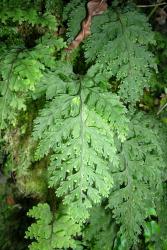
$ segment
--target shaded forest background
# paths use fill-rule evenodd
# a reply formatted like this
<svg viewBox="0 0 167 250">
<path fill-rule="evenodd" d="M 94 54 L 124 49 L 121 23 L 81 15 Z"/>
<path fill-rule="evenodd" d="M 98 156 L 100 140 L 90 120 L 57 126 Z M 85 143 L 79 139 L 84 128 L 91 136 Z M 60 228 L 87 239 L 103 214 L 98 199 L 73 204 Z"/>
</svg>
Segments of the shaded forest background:
<svg viewBox="0 0 167 250">
<path fill-rule="evenodd" d="M 167 171 L 166 145 L 167 141 L 167 115 L 166 111 L 167 101 L 167 3 L 163 1 L 134 1 L 123 1 L 115 0 L 107 2 L 111 23 L 108 28 L 104 28 L 104 35 L 97 39 L 99 34 L 105 12 L 92 18 L 91 34 L 87 37 L 75 48 L 69 49 L 68 47 L 82 29 L 81 25 L 87 14 L 87 3 L 78 1 L 48 0 L 8 0 L 1 0 L 0 9 L 0 124 L 0 250 L 27 250 L 33 241 L 40 242 L 41 235 L 31 237 L 31 233 L 25 237 L 25 233 L 35 220 L 35 218 L 41 220 L 33 214 L 27 215 L 28 211 L 34 206 L 45 203 L 49 204 L 53 213 L 57 214 L 57 210 L 61 210 L 62 196 L 56 195 L 54 183 L 48 181 L 53 175 L 48 173 L 48 169 L 54 149 L 49 145 L 49 149 L 43 145 L 38 148 L 37 144 L 40 140 L 47 143 L 48 133 L 43 128 L 53 113 L 51 107 L 45 120 L 40 117 L 45 117 L 46 110 L 54 95 L 62 93 L 66 89 L 66 93 L 74 92 L 74 88 L 71 82 L 83 80 L 91 85 L 94 80 L 101 89 L 99 93 L 114 93 L 113 101 L 109 102 L 109 107 L 116 107 L 114 124 L 116 131 L 114 135 L 115 144 L 119 155 L 125 147 L 128 157 L 134 157 L 134 170 L 129 167 L 133 181 L 137 183 L 134 191 L 141 187 L 141 193 L 137 191 L 134 203 L 134 219 L 132 232 L 127 232 L 128 221 L 125 221 L 127 204 L 122 207 L 128 194 L 119 201 L 120 193 L 116 196 L 103 197 L 100 208 L 93 207 L 98 218 L 91 217 L 82 227 L 81 232 L 71 236 L 77 247 L 70 245 L 58 247 L 62 244 L 55 243 L 55 247 L 47 246 L 43 248 L 39 245 L 31 246 L 31 250 L 74 249 L 110 250 L 143 249 L 150 250 L 167 249 L 166 189 Z M 123 22 L 126 15 L 125 27 L 134 23 L 134 34 L 131 39 L 127 34 L 127 41 L 139 40 L 138 47 L 147 48 L 140 55 L 144 60 L 131 66 L 136 80 L 128 85 L 125 79 L 129 72 L 122 58 L 124 51 L 119 50 L 119 46 L 113 51 L 106 47 L 105 40 L 113 32 L 119 32 L 114 26 L 114 17 L 119 11 Z M 116 184 L 114 191 L 123 189 L 126 185 L 125 176 L 115 177 L 116 172 L 122 173 L 124 169 L 116 167 L 112 174 Z M 108 69 L 112 60 L 103 63 L 109 54 L 114 58 L 116 49 L 120 55 L 120 62 L 114 61 L 116 67 L 111 74 Z M 90 107 L 98 105 L 93 99 L 99 97 L 93 97 L 90 101 Z M 103 106 L 108 105 L 103 102 L 98 110 L 100 114 Z M 130 128 L 130 132 L 127 136 L 126 122 Z M 112 200 L 117 205 L 111 205 L 108 200 Z M 137 158 L 141 151 L 142 160 Z M 74 115 L 77 107 L 72 107 Z M 123 144 L 125 136 L 128 144 Z M 120 155 L 120 162 L 125 161 Z M 55 88 L 54 79 L 58 82 Z M 71 84 L 67 88 L 66 81 Z M 128 47 L 133 47 L 130 41 Z M 56 221 L 60 216 L 58 211 Z M 103 227 L 98 228 L 99 222 Z M 148 84 L 143 82 L 148 79 Z M 75 99 L 75 105 L 79 99 Z M 63 119 L 67 116 L 65 112 Z M 104 65 L 101 69 L 99 65 Z M 146 66 L 146 71 L 142 70 Z M 42 137 L 46 133 L 46 138 Z M 120 211 L 120 206 L 124 211 Z"/>
</svg>

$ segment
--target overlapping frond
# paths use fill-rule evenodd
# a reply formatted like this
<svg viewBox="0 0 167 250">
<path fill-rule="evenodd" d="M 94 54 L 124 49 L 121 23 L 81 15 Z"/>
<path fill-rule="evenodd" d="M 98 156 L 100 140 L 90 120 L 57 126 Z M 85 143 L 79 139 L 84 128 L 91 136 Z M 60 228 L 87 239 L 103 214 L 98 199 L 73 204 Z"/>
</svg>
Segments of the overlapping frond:
<svg viewBox="0 0 167 250">
<path fill-rule="evenodd" d="M 124 115 L 125 111 L 117 96 L 111 93 L 106 92 L 101 92 L 100 88 L 92 86 L 86 86 L 85 82 L 79 79 L 72 82 L 64 88 L 64 93 L 57 92 L 54 98 L 46 106 L 41 112 L 39 117 L 35 121 L 34 137 L 40 141 L 36 154 L 36 158 L 39 159 L 52 152 L 50 167 L 48 168 L 49 176 L 49 183 L 50 187 L 54 187 L 57 195 L 63 197 L 64 204 L 68 205 L 69 212 L 76 221 L 80 222 L 85 220 L 89 215 L 88 211 L 92 206 L 93 203 L 99 203 L 103 197 L 107 197 L 112 186 L 113 182 L 110 174 L 113 165 L 117 165 L 118 161 L 116 153 L 117 150 L 114 141 L 114 137 L 117 133 L 121 140 L 124 140 L 127 130 L 127 120 Z M 63 91 L 61 80 L 57 84 L 57 86 L 61 85 L 61 91 Z M 118 119 L 121 123 L 118 125 Z"/>
<path fill-rule="evenodd" d="M 129 137 L 127 141 L 123 143 L 120 154 L 120 171 L 113 174 L 113 177 L 115 181 L 115 186 L 110 195 L 109 202 L 109 207 L 113 209 L 114 217 L 119 224 L 120 222 L 120 232 L 127 240 L 127 249 L 138 240 L 138 236 L 141 232 L 142 226 L 144 226 L 148 213 L 150 207 L 155 207 L 155 202 L 158 194 L 161 190 L 162 186 L 162 172 L 165 167 L 162 155 L 162 150 L 160 146 L 160 142 L 156 133 L 156 129 L 152 130 L 151 121 L 155 123 L 157 122 L 151 117 L 144 116 L 140 113 L 132 119 L 129 133 Z"/>
<path fill-rule="evenodd" d="M 150 80 L 153 70 L 156 70 L 156 66 L 154 56 L 149 50 L 149 45 L 155 45 L 154 33 L 152 32 L 145 16 L 134 10 L 124 10 L 121 12 L 111 10 L 101 16 L 95 17 L 92 26 L 92 33 L 85 43 L 85 56 L 88 62 L 95 62 L 90 71 L 97 81 L 103 76 L 106 80 L 115 77 L 120 83 L 119 90 L 119 94 L 123 99 L 126 102 L 133 104 L 140 99 L 141 96 L 145 87 L 149 87 L 151 84 Z"/>
<path fill-rule="evenodd" d="M 61 214 L 57 211 L 55 215 L 53 211 L 51 211 L 50 206 L 46 203 L 39 203 L 39 204 L 31 209 L 28 213 L 29 214 L 27 215 L 37 220 L 28 228 L 28 230 L 26 233 L 26 238 L 35 239 L 36 241 L 32 243 L 29 247 L 30 250 L 50 250 L 66 248 L 66 249 L 70 247 L 70 248 L 75 249 L 77 244 L 73 238 L 71 237 L 74 236 L 81 231 L 80 226 L 73 222 L 70 217 L 66 214 L 62 214 L 66 212 L 62 210 L 61 209 Z"/>
<path fill-rule="evenodd" d="M 1 78 L 0 85 L 0 106 L 1 112 L 0 125 L 1 129 L 6 127 L 6 121 L 9 121 L 14 124 L 16 123 L 16 119 L 17 111 L 24 110 L 26 109 L 26 101 L 29 100 L 31 93 L 35 92 L 37 83 L 41 80 L 43 75 L 46 68 L 53 68 L 55 65 L 55 61 L 54 57 L 55 49 L 58 51 L 63 48 L 65 44 L 61 38 L 52 38 L 48 35 L 49 36 L 44 36 L 34 49 L 30 50 L 23 47 L 19 47 L 6 51 L 4 50 L 1 56 L 0 69 Z"/>
</svg>

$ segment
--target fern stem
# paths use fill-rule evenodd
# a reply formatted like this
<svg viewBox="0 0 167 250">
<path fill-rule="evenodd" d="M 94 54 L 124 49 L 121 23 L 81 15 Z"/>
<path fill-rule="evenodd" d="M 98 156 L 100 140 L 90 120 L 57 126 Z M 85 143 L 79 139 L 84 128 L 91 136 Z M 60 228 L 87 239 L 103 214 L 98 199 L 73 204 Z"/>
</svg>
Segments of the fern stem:
<svg viewBox="0 0 167 250">
<path fill-rule="evenodd" d="M 124 36 L 125 37 L 124 42 L 126 47 L 128 58 L 129 63 L 128 70 L 128 74 L 131 75 L 132 73 L 132 66 L 131 57 L 128 44 L 127 39 L 127 37 L 124 29 L 124 25 L 118 12 L 116 12 L 118 17 L 118 21 L 119 20 L 121 25 L 122 33 Z"/>
<path fill-rule="evenodd" d="M 80 98 L 80 132 L 81 144 L 80 148 L 81 147 L 80 163 L 80 170 L 81 180 L 80 184 L 81 188 L 80 187 L 81 193 L 81 202 L 82 200 L 82 186 L 83 170 L 83 163 L 84 147 L 84 125 L 83 110 L 83 105 L 84 105 L 82 97 L 82 85 L 80 80 L 79 96 Z"/>
</svg>

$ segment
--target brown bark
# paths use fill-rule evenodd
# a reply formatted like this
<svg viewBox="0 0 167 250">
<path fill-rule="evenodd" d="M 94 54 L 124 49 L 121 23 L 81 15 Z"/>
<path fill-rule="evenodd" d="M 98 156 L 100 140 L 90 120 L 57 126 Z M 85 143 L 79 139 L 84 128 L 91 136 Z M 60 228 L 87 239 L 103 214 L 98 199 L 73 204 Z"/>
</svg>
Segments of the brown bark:
<svg viewBox="0 0 167 250">
<path fill-rule="evenodd" d="M 72 51 L 73 49 L 77 48 L 84 39 L 91 34 L 90 27 L 91 27 L 92 17 L 98 15 L 102 14 L 106 9 L 107 11 L 108 4 L 107 6 L 106 0 L 89 0 L 87 4 L 87 14 L 86 18 L 82 21 L 82 28 L 81 30 L 72 42 L 71 42 L 66 50 L 68 51 Z"/>
</svg>

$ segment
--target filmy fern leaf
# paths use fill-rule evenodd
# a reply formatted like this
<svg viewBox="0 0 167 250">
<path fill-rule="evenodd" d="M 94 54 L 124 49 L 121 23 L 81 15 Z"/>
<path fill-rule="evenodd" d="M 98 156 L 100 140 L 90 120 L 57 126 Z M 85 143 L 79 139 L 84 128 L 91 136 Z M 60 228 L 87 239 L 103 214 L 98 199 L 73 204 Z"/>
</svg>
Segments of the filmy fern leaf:
<svg viewBox="0 0 167 250">
<path fill-rule="evenodd" d="M 90 70 L 91 74 L 94 74 L 94 77 L 98 79 L 102 75 L 106 78 L 116 77 L 116 80 L 120 82 L 119 94 L 126 102 L 130 102 L 132 104 L 139 100 L 143 92 L 143 87 L 150 87 L 150 79 L 152 70 L 156 69 L 156 66 L 153 54 L 148 49 L 150 45 L 155 44 L 154 34 L 153 34 L 145 16 L 136 11 L 131 10 L 127 10 L 116 12 L 113 10 L 109 10 L 108 12 L 101 16 L 94 18 L 91 29 L 92 35 L 85 41 L 85 56 L 88 62 L 96 62 Z"/>
<path fill-rule="evenodd" d="M 0 99 L 1 115 L 1 123 L 0 127 L 3 128 L 6 126 L 6 121 L 9 120 L 15 125 L 15 119 L 16 113 L 11 111 L 11 107 L 13 110 L 25 110 L 26 108 L 25 102 L 26 96 L 28 91 L 30 91 L 34 89 L 35 82 L 39 80 L 42 75 L 41 70 L 43 69 L 43 65 L 38 61 L 33 59 L 31 56 L 27 57 L 27 53 L 19 49 L 12 49 L 9 54 L 4 53 L 4 54 L 1 60 L 1 71 L 2 79 L 0 83 L 0 91 L 1 95 Z"/>
<path fill-rule="evenodd" d="M 8 121 L 14 124 L 16 121 L 17 111 L 26 110 L 26 102 L 30 97 L 32 92 L 35 92 L 37 83 L 39 82 L 42 77 L 46 67 L 48 68 L 52 68 L 55 66 L 55 62 L 54 53 L 62 49 L 65 45 L 62 39 L 52 38 L 48 35 L 42 37 L 36 47 L 30 50 L 29 50 L 24 47 L 13 49 L 9 51 L 4 51 L 1 56 L 1 61 L 0 65 L 1 69 L 0 73 L 3 79 L 0 82 L 0 105 L 1 113 L 0 124 L 1 122 L 0 129 L 6 127 Z"/>
<path fill-rule="evenodd" d="M 14 22 L 18 22 L 19 24 L 23 24 L 21 23 L 26 22 L 32 25 L 32 26 L 36 25 L 40 25 L 44 27 L 48 27 L 49 29 L 53 31 L 54 30 L 57 28 L 57 24 L 54 15 L 48 14 L 50 13 L 45 13 L 45 14 L 40 16 L 38 12 L 35 8 L 26 9 L 26 10 L 22 8 L 16 7 L 13 6 L 13 7 L 6 6 L 2 8 L 0 12 L 0 21 L 5 24 L 9 21 L 11 20 Z"/>
<path fill-rule="evenodd" d="M 71 84 L 70 90 L 67 85 L 68 92 L 57 94 L 46 106 L 41 112 L 35 123 L 34 137 L 40 141 L 36 154 L 36 158 L 40 159 L 45 155 L 52 153 L 50 165 L 48 169 L 49 175 L 49 186 L 55 188 L 57 196 L 63 197 L 64 202 L 68 207 L 72 218 L 79 222 L 85 221 L 89 215 L 89 211 L 93 203 L 99 203 L 103 197 L 107 197 L 112 186 L 113 182 L 110 173 L 113 165 L 118 165 L 114 137 L 117 132 L 120 139 L 124 140 L 127 128 L 127 121 L 124 116 L 125 110 L 116 95 L 106 92 L 101 92 L 100 88 L 90 84 L 81 79 L 73 81 L 73 89 Z M 117 126 L 117 118 L 121 121 L 119 126 Z"/>
<path fill-rule="evenodd" d="M 162 171 L 165 166 L 162 155 L 162 151 L 156 130 L 152 130 L 150 125 L 155 123 L 151 117 L 144 116 L 140 113 L 131 120 L 131 124 L 129 132 L 129 138 L 122 146 L 120 154 L 120 172 L 115 173 L 113 176 L 115 182 L 115 186 L 109 200 L 109 207 L 113 208 L 114 216 L 117 222 L 121 224 L 120 232 L 127 240 L 127 248 L 136 243 L 138 236 L 141 232 L 141 228 L 144 224 L 147 217 L 149 208 L 155 207 L 155 202 L 158 192 L 161 192 L 162 175 Z"/>
<path fill-rule="evenodd" d="M 76 233 L 80 231 L 80 229 L 79 225 L 75 224 L 68 215 L 62 213 L 66 212 L 62 210 L 61 209 L 61 214 L 57 211 L 56 210 L 56 215 L 51 211 L 50 206 L 46 203 L 39 203 L 38 205 L 33 207 L 28 213 L 28 217 L 29 216 L 33 218 L 37 221 L 31 225 L 26 233 L 26 238 L 35 239 L 36 241 L 31 243 L 29 247 L 30 250 L 52 250 L 66 248 L 67 250 L 70 246 L 73 250 L 76 246 L 75 240 L 70 237 L 77 234 Z"/>
<path fill-rule="evenodd" d="M 83 239 L 84 243 L 90 247 L 90 249 L 95 250 L 101 250 L 99 249 L 106 250 L 110 250 L 113 245 L 114 239 L 116 237 L 117 229 L 116 231 L 116 226 L 112 218 L 112 214 L 111 213 L 107 213 L 103 207 L 99 206 L 92 208 L 89 223 L 86 227 L 83 234 Z"/>
</svg>

